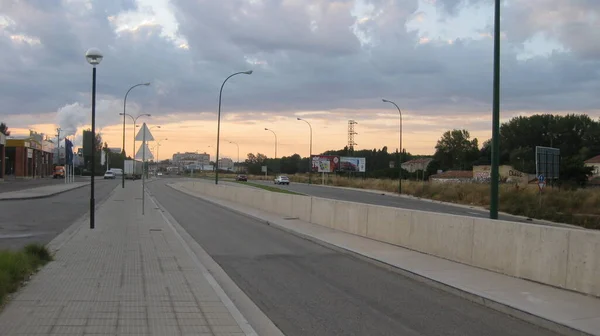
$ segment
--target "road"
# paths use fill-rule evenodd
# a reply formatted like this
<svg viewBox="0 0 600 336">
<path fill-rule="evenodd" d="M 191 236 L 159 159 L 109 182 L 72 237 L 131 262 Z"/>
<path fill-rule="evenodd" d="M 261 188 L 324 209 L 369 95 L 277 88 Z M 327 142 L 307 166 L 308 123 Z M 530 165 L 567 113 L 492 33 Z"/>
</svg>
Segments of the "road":
<svg viewBox="0 0 600 336">
<path fill-rule="evenodd" d="M 457 206 L 412 198 L 393 196 L 363 191 L 297 183 L 292 183 L 289 185 L 278 185 L 277 187 L 295 192 L 317 197 L 371 204 L 417 210 L 481 218 L 489 218 L 489 212 L 475 208 L 470 208 L 462 206 Z M 534 219 L 530 220 L 520 217 L 508 215 L 500 214 L 499 219 L 503 220 L 528 223 L 534 223 L 546 225 L 546 222 L 538 221 Z M 275 186 L 272 181 L 257 181 L 253 180 L 249 182 L 272 186 Z"/>
<path fill-rule="evenodd" d="M 89 211 L 89 201 L 90 187 L 87 186 L 46 198 L 26 200 L 4 201 L 0 202 L 0 249 L 17 249 L 34 242 L 46 244 Z M 97 204 L 105 200 L 110 193 L 121 181 L 111 180 L 98 180 L 95 186 L 95 199 Z"/>
<path fill-rule="evenodd" d="M 150 191 L 164 207 L 225 271 L 228 275 L 287 336 L 304 335 L 324 336 L 341 335 L 464 335 L 555 335 L 550 332 L 416 281 L 357 258 L 322 246 L 172 189 L 165 184 L 173 179 L 160 179 L 147 185 Z"/>
</svg>

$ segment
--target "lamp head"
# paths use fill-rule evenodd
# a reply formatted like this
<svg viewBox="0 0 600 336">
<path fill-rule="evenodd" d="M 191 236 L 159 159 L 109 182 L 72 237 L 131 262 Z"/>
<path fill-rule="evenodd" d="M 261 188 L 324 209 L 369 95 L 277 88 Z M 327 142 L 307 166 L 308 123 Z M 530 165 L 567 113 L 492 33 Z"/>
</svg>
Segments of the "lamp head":
<svg viewBox="0 0 600 336">
<path fill-rule="evenodd" d="M 152 84 L 149 82 L 145 83 L 142 84 L 145 86 L 149 86 Z"/>
<path fill-rule="evenodd" d="M 250 70 L 243 72 L 244 74 L 251 75 L 253 72 L 253 70 Z"/>
<path fill-rule="evenodd" d="M 85 57 L 88 63 L 94 66 L 99 65 L 103 58 L 103 56 L 100 50 L 96 48 L 90 48 L 86 53 Z"/>
<path fill-rule="evenodd" d="M 264 128 L 264 130 L 270 130 L 268 128 Z"/>
<path fill-rule="evenodd" d="M 383 102 L 388 102 L 389 104 L 390 101 L 386 99 L 382 99 Z"/>
</svg>

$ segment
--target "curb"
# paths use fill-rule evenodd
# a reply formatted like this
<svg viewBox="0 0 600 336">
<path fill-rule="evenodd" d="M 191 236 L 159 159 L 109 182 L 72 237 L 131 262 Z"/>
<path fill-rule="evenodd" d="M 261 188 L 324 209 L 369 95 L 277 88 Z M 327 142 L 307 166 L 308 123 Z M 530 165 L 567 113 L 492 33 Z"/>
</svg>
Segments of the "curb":
<svg viewBox="0 0 600 336">
<path fill-rule="evenodd" d="M 433 287 L 453 294 L 470 301 L 481 305 L 540 327 L 560 334 L 572 336 L 594 336 L 555 321 L 549 320 L 543 317 L 535 315 L 504 303 L 493 300 L 467 291 L 414 272 L 382 261 L 357 252 L 288 228 L 279 224 L 252 214 L 219 203 L 207 196 L 197 195 L 187 191 L 181 190 L 169 184 L 166 185 L 175 190 L 210 203 L 238 214 L 255 220 L 330 249 L 350 255 L 364 261 L 369 262 L 400 274 L 417 281 L 425 283 Z"/>
<path fill-rule="evenodd" d="M 27 200 L 34 199 L 39 199 L 46 198 L 60 194 L 70 191 L 74 190 L 90 185 L 90 183 L 87 183 L 70 189 L 62 190 L 57 192 L 53 192 L 48 194 L 40 195 L 25 197 L 3 198 L 0 198 L 0 202 L 5 201 Z"/>
</svg>

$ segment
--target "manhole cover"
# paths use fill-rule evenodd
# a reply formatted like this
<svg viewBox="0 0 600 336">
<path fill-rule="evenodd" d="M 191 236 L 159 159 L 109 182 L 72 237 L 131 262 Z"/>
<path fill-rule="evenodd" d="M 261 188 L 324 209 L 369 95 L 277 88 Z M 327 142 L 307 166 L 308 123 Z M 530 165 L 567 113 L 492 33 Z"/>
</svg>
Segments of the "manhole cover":
<svg viewBox="0 0 600 336">
<path fill-rule="evenodd" d="M 285 217 L 282 219 L 287 220 L 296 220 L 300 218 L 296 217 Z"/>
</svg>

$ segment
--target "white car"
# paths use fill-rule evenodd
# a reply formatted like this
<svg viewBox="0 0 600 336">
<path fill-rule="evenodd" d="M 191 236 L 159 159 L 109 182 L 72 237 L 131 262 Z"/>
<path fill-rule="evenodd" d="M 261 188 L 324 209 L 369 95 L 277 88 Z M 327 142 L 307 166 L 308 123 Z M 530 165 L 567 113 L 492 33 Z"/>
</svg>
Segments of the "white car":
<svg viewBox="0 0 600 336">
<path fill-rule="evenodd" d="M 157 175 L 158 176 L 163 176 L 163 173 L 162 172 L 158 172 Z"/>
<path fill-rule="evenodd" d="M 110 171 L 106 171 L 104 175 L 104 179 L 115 179 L 116 177 L 115 173 L 114 172 L 109 170 Z"/>
<path fill-rule="evenodd" d="M 288 177 L 283 175 L 278 175 L 274 180 L 274 184 L 280 185 L 282 184 L 289 185 L 290 181 Z"/>
<path fill-rule="evenodd" d="M 122 176 L 123 174 L 123 170 L 119 168 L 112 168 L 107 171 L 113 172 L 115 176 Z"/>
</svg>

